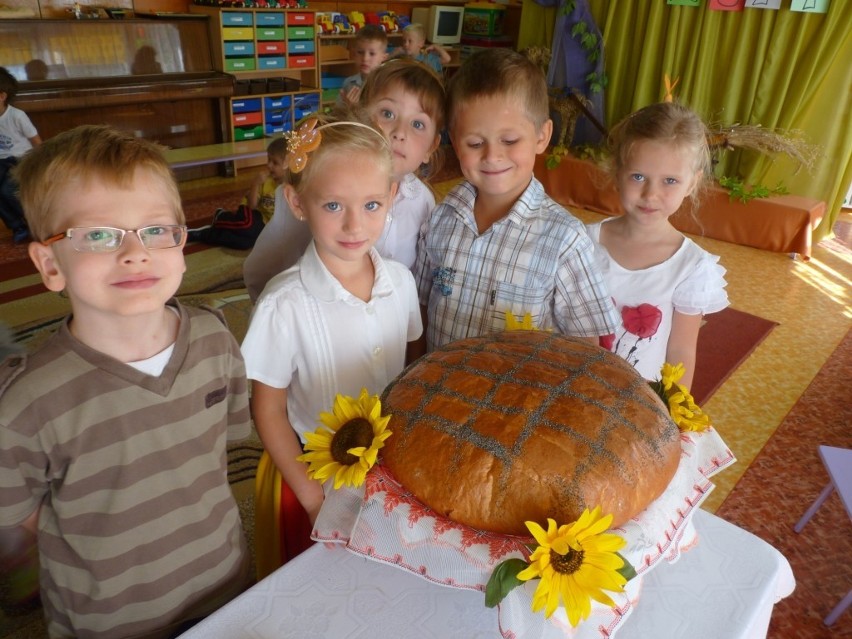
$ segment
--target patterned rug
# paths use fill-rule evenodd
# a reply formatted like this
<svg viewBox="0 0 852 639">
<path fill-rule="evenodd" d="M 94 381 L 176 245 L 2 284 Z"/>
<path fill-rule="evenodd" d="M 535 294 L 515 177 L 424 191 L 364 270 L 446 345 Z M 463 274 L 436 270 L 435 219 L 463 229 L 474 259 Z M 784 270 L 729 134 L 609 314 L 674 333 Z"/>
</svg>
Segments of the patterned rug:
<svg viewBox="0 0 852 639">
<path fill-rule="evenodd" d="M 845 337 L 717 511 L 717 515 L 748 530 L 777 548 L 790 561 L 797 583 L 794 594 L 775 605 L 768 639 L 811 639 L 852 637 L 852 610 L 848 610 L 829 630 L 821 621 L 850 589 L 852 579 L 852 523 L 836 492 L 831 495 L 798 535 L 792 528 L 828 482 L 828 476 L 817 451 L 819 444 L 852 449 L 852 405 L 850 401 L 849 382 L 852 377 L 852 331 Z"/>
</svg>

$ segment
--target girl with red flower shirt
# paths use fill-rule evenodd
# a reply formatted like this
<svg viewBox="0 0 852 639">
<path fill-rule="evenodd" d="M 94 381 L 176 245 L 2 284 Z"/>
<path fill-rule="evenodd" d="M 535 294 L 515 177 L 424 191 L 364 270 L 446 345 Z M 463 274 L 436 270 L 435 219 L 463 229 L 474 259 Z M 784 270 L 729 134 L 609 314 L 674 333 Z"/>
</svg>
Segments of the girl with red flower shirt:
<svg viewBox="0 0 852 639">
<path fill-rule="evenodd" d="M 694 376 L 697 338 L 703 315 L 719 311 L 728 306 L 724 268 L 718 264 L 719 258 L 701 248 L 674 228 L 668 219 L 678 210 L 685 199 L 690 198 L 694 207 L 702 184 L 711 169 L 706 126 L 694 112 L 679 104 L 664 102 L 646 107 L 632 114 L 613 128 L 609 138 L 613 172 L 624 214 L 587 227 L 596 245 L 596 255 L 623 323 L 605 345 L 631 363 L 647 380 L 659 379 L 662 363 L 683 364 L 686 371 L 680 383 L 689 389 Z"/>
</svg>

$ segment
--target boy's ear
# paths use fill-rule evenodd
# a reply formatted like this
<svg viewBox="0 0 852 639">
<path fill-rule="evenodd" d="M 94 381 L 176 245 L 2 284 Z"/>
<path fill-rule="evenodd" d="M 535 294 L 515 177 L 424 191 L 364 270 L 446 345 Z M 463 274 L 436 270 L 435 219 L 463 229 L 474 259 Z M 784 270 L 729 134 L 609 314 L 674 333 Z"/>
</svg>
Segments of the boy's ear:
<svg viewBox="0 0 852 639">
<path fill-rule="evenodd" d="M 390 201 L 393 202 L 396 196 L 398 189 L 398 184 L 395 180 L 391 182 L 390 191 Z"/>
<path fill-rule="evenodd" d="M 543 153 L 547 148 L 552 137 L 553 129 L 553 121 L 549 119 L 544 122 L 537 135 L 536 152 L 537 155 Z"/>
<path fill-rule="evenodd" d="M 301 221 L 305 220 L 304 212 L 301 206 L 300 199 L 298 194 L 293 186 L 289 184 L 285 184 L 283 187 L 283 194 L 292 214 L 297 220 Z"/>
<path fill-rule="evenodd" d="M 44 245 L 39 242 L 31 242 L 28 246 L 28 253 L 31 260 L 39 272 L 46 289 L 56 292 L 60 292 L 65 289 L 66 280 L 57 261 L 52 248 Z"/>
</svg>

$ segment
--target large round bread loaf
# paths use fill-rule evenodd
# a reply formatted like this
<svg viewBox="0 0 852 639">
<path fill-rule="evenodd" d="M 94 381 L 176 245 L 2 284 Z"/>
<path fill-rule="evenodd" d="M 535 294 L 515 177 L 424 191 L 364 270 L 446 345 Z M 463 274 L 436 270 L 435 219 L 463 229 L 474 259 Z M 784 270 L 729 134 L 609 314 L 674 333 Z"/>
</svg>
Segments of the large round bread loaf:
<svg viewBox="0 0 852 639">
<path fill-rule="evenodd" d="M 442 516 L 476 528 L 505 534 L 528 535 L 524 522 L 530 520 L 545 525 L 548 516 L 561 525 L 576 520 L 585 508 L 601 507 L 603 512 L 613 514 L 615 527 L 639 513 L 664 491 L 676 471 L 680 456 L 679 431 L 646 380 L 620 357 L 577 339 L 539 331 L 513 331 L 453 342 L 417 361 L 388 386 L 383 397 L 383 412 L 392 415 L 389 427 L 394 433 L 383 448 L 383 462 L 406 489 Z"/>
</svg>

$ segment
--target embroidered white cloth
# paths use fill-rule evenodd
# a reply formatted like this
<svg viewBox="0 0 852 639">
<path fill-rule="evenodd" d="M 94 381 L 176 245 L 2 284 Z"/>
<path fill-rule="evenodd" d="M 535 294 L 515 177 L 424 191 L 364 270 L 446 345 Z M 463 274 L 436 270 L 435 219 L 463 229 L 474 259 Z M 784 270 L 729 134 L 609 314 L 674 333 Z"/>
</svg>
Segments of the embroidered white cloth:
<svg viewBox="0 0 852 639">
<path fill-rule="evenodd" d="M 524 556 L 522 546 L 532 540 L 475 530 L 437 515 L 399 484 L 385 468 L 376 465 L 369 473 L 365 485 L 358 489 L 346 488 L 329 493 L 315 525 L 313 536 L 317 541 L 343 543 L 349 551 L 401 568 L 432 582 L 450 587 L 483 591 L 494 567 L 505 559 Z M 642 578 L 664 561 L 674 562 L 696 538 L 691 523 L 693 514 L 713 487 L 710 477 L 736 460 L 714 429 L 700 433 L 681 433 L 682 453 L 678 470 L 663 495 L 638 516 L 621 527 L 610 530 L 628 541 L 621 553 L 636 569 L 638 577 L 628 582 L 623 593 L 609 593 L 616 605 L 611 608 L 593 601 L 591 616 L 573 629 L 569 624 L 564 609 L 560 608 L 547 620 L 542 613 L 532 613 L 530 606 L 537 579 L 515 589 L 499 605 L 499 625 L 504 636 L 520 638 L 525 637 L 595 639 L 602 637 L 611 639 L 637 603 Z"/>
</svg>

